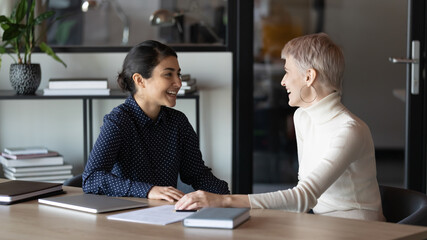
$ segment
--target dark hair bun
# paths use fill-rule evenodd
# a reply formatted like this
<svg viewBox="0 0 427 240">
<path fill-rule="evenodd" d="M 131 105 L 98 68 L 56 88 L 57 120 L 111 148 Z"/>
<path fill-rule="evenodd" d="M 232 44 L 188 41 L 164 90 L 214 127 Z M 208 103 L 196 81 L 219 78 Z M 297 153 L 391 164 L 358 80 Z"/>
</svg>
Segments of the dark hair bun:
<svg viewBox="0 0 427 240">
<path fill-rule="evenodd" d="M 153 70 L 159 63 L 163 59 L 167 57 L 172 56 L 177 57 L 176 52 L 171 48 L 157 41 L 151 40 L 147 40 L 135 46 L 130 50 L 125 59 L 123 63 L 122 71 L 118 75 L 117 80 L 118 84 L 123 91 L 128 91 L 134 94 L 136 90 L 132 77 L 134 73 L 139 73 L 144 78 L 150 78 Z"/>
</svg>

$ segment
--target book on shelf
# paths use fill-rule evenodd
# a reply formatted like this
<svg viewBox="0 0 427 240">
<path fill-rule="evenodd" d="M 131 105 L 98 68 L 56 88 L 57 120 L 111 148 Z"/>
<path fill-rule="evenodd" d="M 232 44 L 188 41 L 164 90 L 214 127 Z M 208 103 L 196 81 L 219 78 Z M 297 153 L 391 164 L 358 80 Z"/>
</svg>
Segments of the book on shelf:
<svg viewBox="0 0 427 240">
<path fill-rule="evenodd" d="M 36 158 L 45 157 L 58 156 L 59 154 L 58 152 L 52 151 L 48 151 L 47 153 L 25 154 L 9 154 L 5 152 L 3 152 L 2 151 L 1 156 L 5 157 L 9 159 L 25 159 Z"/>
<path fill-rule="evenodd" d="M 191 74 L 182 74 L 181 77 L 182 82 L 183 81 L 187 81 L 191 80 Z"/>
<path fill-rule="evenodd" d="M 63 156 L 59 155 L 57 156 L 47 157 L 43 157 L 27 159 L 9 159 L 3 156 L 0 156 L 0 163 L 5 167 L 22 167 L 37 166 L 56 165 L 60 165 L 64 164 Z"/>
<path fill-rule="evenodd" d="M 43 89 L 43 94 L 47 96 L 86 96 L 90 95 L 97 96 L 106 96 L 110 95 L 110 89 L 60 89 L 52 89 L 47 88 Z"/>
<path fill-rule="evenodd" d="M 193 93 L 198 89 L 196 88 L 192 88 L 194 89 L 180 89 L 177 94 L 178 95 L 183 95 Z"/>
<path fill-rule="evenodd" d="M 9 181 L 0 183 L 0 204 L 11 204 L 20 201 L 28 200 L 39 197 L 44 197 L 48 195 L 53 195 L 63 193 L 62 184 L 53 183 L 49 183 L 29 181 L 17 181 L 11 180 L 13 181 Z"/>
<path fill-rule="evenodd" d="M 195 91 L 196 89 L 196 85 L 193 85 L 189 86 L 183 86 L 179 89 L 182 90 L 191 91 Z"/>
<path fill-rule="evenodd" d="M 7 154 L 14 155 L 36 154 L 44 154 L 48 153 L 48 149 L 46 147 L 38 146 L 32 146 L 28 147 L 9 147 L 5 148 L 3 152 Z"/>
<path fill-rule="evenodd" d="M 51 78 L 50 80 L 49 78 L 48 88 L 51 89 L 107 89 L 108 87 L 108 80 L 105 78 Z"/>
<path fill-rule="evenodd" d="M 71 174 L 71 170 L 64 170 L 46 171 L 41 171 L 27 172 L 23 172 L 19 173 L 9 171 L 8 169 L 4 169 L 4 175 L 7 176 L 16 178 L 25 177 L 38 177 L 42 176 L 61 175 L 69 175 Z"/>
<path fill-rule="evenodd" d="M 197 84 L 196 83 L 196 79 L 194 78 L 187 80 L 182 80 L 181 82 L 183 87 L 185 86 L 189 86 Z"/>
<path fill-rule="evenodd" d="M 67 170 L 71 172 L 72 168 L 72 165 L 54 165 L 50 166 L 46 166 L 26 167 L 3 167 L 4 170 L 13 173 L 28 173 L 39 172 L 54 171 L 52 172 L 58 171 L 62 171 Z"/>
<path fill-rule="evenodd" d="M 183 221 L 183 226 L 187 227 L 217 228 L 232 229 L 236 227 L 244 222 L 250 218 L 249 208 L 202 208 L 202 209 L 186 218 Z"/>
<path fill-rule="evenodd" d="M 55 181 L 62 182 L 73 177 L 73 175 L 71 174 L 54 175 L 38 176 L 17 177 L 15 177 L 11 175 L 6 172 L 4 172 L 4 176 L 8 179 L 14 180 L 31 181 Z"/>
</svg>

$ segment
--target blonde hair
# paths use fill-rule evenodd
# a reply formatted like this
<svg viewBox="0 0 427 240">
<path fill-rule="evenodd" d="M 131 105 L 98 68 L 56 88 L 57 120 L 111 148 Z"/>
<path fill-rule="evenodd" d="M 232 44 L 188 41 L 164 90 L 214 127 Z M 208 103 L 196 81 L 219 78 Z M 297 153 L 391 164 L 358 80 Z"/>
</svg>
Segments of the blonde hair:
<svg viewBox="0 0 427 240">
<path fill-rule="evenodd" d="M 331 87 L 337 92 L 341 93 L 343 76 L 345 65 L 344 57 L 340 48 L 331 40 L 327 34 L 323 33 L 319 33 L 317 34 L 312 34 L 294 38 L 285 45 L 282 51 L 282 58 L 289 57 L 289 56 L 293 57 L 297 65 L 303 73 L 304 72 L 311 68 L 315 69 L 318 73 L 319 81 L 324 84 Z"/>
</svg>

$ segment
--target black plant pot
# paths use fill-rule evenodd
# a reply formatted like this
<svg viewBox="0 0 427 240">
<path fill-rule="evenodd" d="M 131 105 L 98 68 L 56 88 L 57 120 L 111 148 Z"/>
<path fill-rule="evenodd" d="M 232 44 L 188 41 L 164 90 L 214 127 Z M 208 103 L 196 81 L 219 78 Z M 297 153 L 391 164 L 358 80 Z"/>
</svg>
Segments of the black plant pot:
<svg viewBox="0 0 427 240">
<path fill-rule="evenodd" d="M 24 95 L 30 95 L 35 93 L 40 84 L 41 80 L 41 71 L 40 64 L 11 64 L 10 67 L 10 76 L 9 76 L 12 87 L 14 88 L 17 94 Z"/>
</svg>

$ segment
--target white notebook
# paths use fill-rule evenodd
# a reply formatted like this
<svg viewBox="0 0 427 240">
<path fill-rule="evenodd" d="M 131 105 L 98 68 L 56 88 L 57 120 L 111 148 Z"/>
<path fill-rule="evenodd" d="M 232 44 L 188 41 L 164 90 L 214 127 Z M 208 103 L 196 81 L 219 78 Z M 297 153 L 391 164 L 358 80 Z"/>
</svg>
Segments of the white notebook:
<svg viewBox="0 0 427 240">
<path fill-rule="evenodd" d="M 111 197 L 103 195 L 85 194 L 78 194 L 80 195 L 75 195 L 59 197 L 44 198 L 38 199 L 39 203 L 65 208 L 81 211 L 93 213 L 101 213 L 121 210 L 134 208 L 147 207 L 149 204 L 129 200 Z"/>
</svg>

